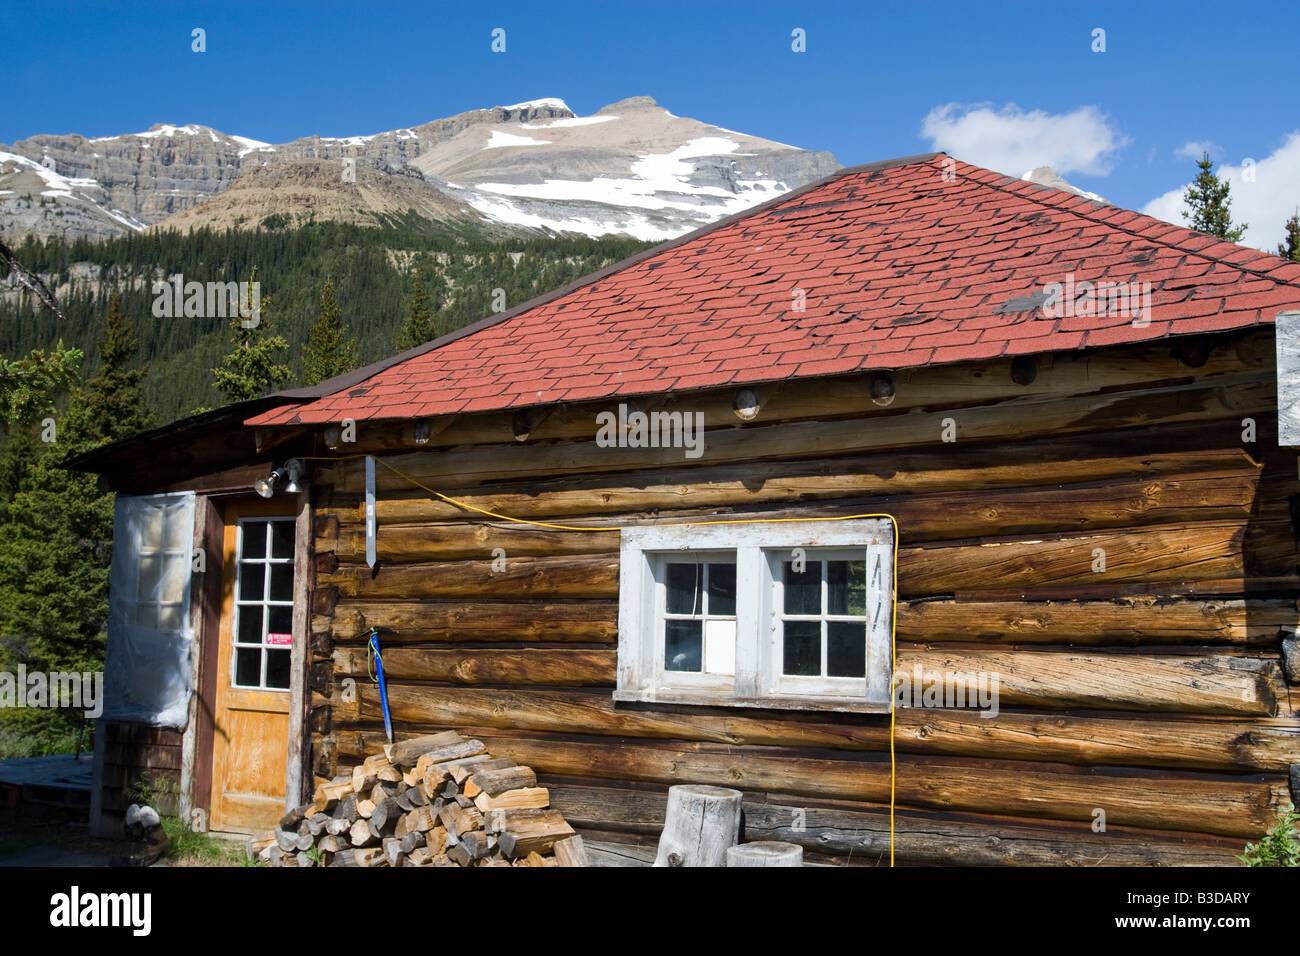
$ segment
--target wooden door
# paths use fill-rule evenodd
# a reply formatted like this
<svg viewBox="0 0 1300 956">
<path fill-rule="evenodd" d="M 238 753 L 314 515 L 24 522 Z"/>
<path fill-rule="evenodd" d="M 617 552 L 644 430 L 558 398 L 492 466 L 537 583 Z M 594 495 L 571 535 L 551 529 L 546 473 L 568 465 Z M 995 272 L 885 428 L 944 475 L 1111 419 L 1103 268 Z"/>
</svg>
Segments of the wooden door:
<svg viewBox="0 0 1300 956">
<path fill-rule="evenodd" d="M 211 809 L 211 829 L 249 833 L 274 827 L 284 812 L 290 700 L 290 658 L 292 643 L 294 518 L 284 503 L 259 499 L 226 504 L 223 571 L 223 592 L 214 716 Z"/>
</svg>

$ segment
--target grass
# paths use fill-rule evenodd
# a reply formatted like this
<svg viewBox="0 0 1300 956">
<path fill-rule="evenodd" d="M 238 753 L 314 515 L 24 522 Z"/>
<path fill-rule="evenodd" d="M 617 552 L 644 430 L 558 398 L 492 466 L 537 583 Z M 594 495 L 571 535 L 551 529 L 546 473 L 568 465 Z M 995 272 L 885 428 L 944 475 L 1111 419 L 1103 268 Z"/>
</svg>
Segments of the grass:
<svg viewBox="0 0 1300 956">
<path fill-rule="evenodd" d="M 243 842 L 194 831 L 179 817 L 163 817 L 162 822 L 163 828 L 171 844 L 164 858 L 170 866 L 205 866 L 228 867 L 251 865 L 246 856 Z"/>
</svg>

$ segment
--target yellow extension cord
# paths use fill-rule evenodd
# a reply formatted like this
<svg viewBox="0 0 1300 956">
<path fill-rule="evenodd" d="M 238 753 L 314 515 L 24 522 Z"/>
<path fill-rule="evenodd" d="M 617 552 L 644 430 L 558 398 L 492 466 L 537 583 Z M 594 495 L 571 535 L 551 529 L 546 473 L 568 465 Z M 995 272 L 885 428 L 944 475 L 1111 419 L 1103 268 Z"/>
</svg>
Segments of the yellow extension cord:
<svg viewBox="0 0 1300 956">
<path fill-rule="evenodd" d="M 888 519 L 893 527 L 893 580 L 891 618 L 891 674 L 896 672 L 896 642 L 898 523 L 893 515 L 881 513 L 871 513 L 828 517 L 761 519 L 720 519 L 660 524 L 657 527 L 680 527 L 708 525 L 757 524 L 821 521 L 831 522 L 858 519 Z M 622 531 L 622 526 L 572 526 L 529 520 L 496 513 L 453 498 L 425 485 L 376 456 L 358 454 L 333 458 L 314 456 L 301 460 L 340 461 L 370 457 L 406 482 L 454 506 L 498 520 L 558 531 L 579 532 Z M 890 712 L 890 867 L 894 866 L 896 769 L 895 748 L 895 710 L 891 688 Z"/>
</svg>

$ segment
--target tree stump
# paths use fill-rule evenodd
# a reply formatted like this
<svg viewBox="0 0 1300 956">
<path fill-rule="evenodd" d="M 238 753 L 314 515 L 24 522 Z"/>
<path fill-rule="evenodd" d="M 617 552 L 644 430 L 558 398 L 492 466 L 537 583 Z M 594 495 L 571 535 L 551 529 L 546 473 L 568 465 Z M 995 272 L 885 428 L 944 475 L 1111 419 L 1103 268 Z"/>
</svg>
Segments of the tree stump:
<svg viewBox="0 0 1300 956">
<path fill-rule="evenodd" d="M 759 841 L 732 846 L 726 852 L 726 867 L 799 867 L 803 865 L 803 850 L 801 846 L 793 843 L 774 841 Z"/>
<path fill-rule="evenodd" d="M 654 866 L 711 867 L 725 867 L 727 850 L 736 844 L 739 836 L 742 793 L 738 790 L 705 785 L 676 785 L 669 788 L 666 817 Z"/>
</svg>

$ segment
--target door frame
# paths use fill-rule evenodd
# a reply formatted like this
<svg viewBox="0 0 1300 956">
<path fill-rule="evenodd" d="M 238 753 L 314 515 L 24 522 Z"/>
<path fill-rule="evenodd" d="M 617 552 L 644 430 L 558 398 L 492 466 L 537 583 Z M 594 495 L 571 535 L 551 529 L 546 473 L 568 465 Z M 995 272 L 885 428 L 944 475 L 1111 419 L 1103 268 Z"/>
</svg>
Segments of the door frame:
<svg viewBox="0 0 1300 956">
<path fill-rule="evenodd" d="M 215 711 L 223 605 L 223 582 L 225 574 L 225 505 L 263 500 L 245 493 L 249 485 L 241 483 L 238 494 L 232 489 L 197 495 L 194 549 L 204 552 L 204 572 L 191 593 L 201 599 L 191 602 L 195 639 L 193 683 L 188 722 L 183 737 L 180 797 L 182 815 L 194 824 L 200 810 L 205 824 L 210 825 L 215 735 Z M 279 514 L 294 516 L 294 590 L 285 791 L 285 806 L 288 810 L 305 802 L 312 783 L 308 730 L 310 646 L 310 601 L 312 586 L 312 510 L 309 485 L 301 494 L 281 497 Z"/>
</svg>

